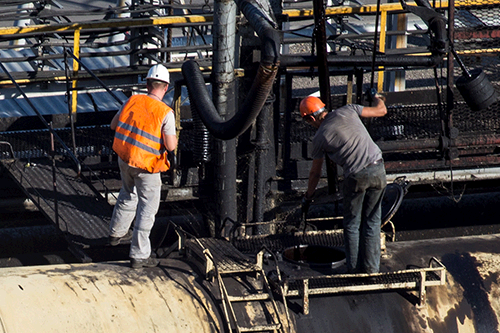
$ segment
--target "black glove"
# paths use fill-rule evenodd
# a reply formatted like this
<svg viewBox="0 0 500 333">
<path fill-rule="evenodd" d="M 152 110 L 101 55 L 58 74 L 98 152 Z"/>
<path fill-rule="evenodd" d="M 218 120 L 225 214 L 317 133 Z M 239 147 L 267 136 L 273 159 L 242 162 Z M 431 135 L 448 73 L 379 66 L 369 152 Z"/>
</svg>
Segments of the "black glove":
<svg viewBox="0 0 500 333">
<path fill-rule="evenodd" d="M 366 100 L 370 103 L 374 101 L 374 99 L 376 96 L 378 92 L 377 91 L 375 88 L 370 88 L 365 91 Z"/>
<path fill-rule="evenodd" d="M 170 169 L 172 169 L 172 170 L 177 168 L 177 159 L 175 153 L 175 151 L 167 151 L 167 159 L 170 163 Z"/>
<path fill-rule="evenodd" d="M 302 199 L 301 206 L 301 210 L 303 215 L 306 215 L 308 212 L 310 205 L 312 201 L 311 199 L 306 199 L 305 195 Z"/>
</svg>

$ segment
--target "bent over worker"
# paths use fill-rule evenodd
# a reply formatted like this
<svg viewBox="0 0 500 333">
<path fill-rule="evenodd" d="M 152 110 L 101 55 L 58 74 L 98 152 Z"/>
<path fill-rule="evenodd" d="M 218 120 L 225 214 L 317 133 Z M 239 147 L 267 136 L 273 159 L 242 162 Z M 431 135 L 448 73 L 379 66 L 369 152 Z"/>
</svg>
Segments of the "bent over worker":
<svg viewBox="0 0 500 333">
<path fill-rule="evenodd" d="M 132 240 L 129 253 L 132 268 L 153 267 L 157 266 L 159 262 L 156 258 L 151 258 L 151 246 L 149 236 L 155 220 L 155 216 L 159 208 L 161 188 L 161 173 L 166 171 L 171 167 L 166 155 L 177 148 L 177 141 L 174 115 L 173 110 L 162 101 L 167 91 L 170 78 L 167 68 L 159 64 L 150 68 L 146 79 L 147 83 L 147 94 L 135 95 L 129 98 L 112 120 L 110 128 L 115 131 L 113 150 L 117 152 L 122 184 L 111 220 L 109 243 L 114 246 Z M 130 229 L 135 217 L 133 231 Z"/>
<path fill-rule="evenodd" d="M 320 178 L 324 156 L 325 152 L 331 160 L 343 168 L 343 221 L 347 268 L 349 273 L 374 273 L 379 272 L 380 260 L 380 245 L 381 205 L 386 186 L 386 174 L 381 151 L 371 138 L 360 117 L 380 117 L 385 115 L 387 111 L 384 101 L 378 97 L 374 97 L 374 105 L 369 107 L 355 104 L 350 104 L 329 112 L 325 109 L 325 105 L 318 97 L 310 96 L 301 101 L 300 110 L 303 119 L 317 129 L 313 142 L 312 154 L 313 160 L 309 175 L 308 187 L 303 199 L 303 205 L 308 207 Z"/>
</svg>

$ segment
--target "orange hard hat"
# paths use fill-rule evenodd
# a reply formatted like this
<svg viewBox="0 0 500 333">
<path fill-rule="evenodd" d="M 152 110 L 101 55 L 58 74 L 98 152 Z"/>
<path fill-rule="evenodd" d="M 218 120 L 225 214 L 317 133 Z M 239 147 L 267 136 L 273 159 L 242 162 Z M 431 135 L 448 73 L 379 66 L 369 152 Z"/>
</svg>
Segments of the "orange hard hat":
<svg viewBox="0 0 500 333">
<path fill-rule="evenodd" d="M 308 115 L 315 115 L 316 112 L 325 110 L 324 109 L 325 105 L 318 97 L 312 96 L 308 96 L 301 101 L 300 106 L 300 113 L 302 117 L 304 117 Z"/>
</svg>

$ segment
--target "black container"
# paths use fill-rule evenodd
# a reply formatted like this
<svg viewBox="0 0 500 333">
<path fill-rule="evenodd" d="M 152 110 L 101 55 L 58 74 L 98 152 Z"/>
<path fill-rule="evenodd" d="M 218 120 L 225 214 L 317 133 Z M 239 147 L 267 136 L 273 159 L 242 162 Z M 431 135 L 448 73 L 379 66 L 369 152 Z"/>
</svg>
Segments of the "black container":
<svg viewBox="0 0 500 333">
<path fill-rule="evenodd" d="M 481 69 L 475 69 L 470 72 L 470 77 L 466 75 L 461 76 L 456 82 L 456 86 L 462 96 L 467 104 L 473 111 L 477 111 L 485 109 L 494 103 L 498 101 L 499 95 L 484 73 Z"/>
</svg>

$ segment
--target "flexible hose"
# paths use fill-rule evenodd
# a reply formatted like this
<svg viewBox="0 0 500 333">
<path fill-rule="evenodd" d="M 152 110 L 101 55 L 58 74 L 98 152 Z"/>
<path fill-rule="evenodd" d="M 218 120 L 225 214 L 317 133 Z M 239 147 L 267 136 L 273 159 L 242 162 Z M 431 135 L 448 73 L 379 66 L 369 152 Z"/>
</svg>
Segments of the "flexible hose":
<svg viewBox="0 0 500 333">
<path fill-rule="evenodd" d="M 227 140 L 233 139 L 247 130 L 254 122 L 261 110 L 272 88 L 279 66 L 280 35 L 262 12 L 259 5 L 253 0 L 236 1 L 239 8 L 259 36 L 261 43 L 261 61 L 251 88 L 241 108 L 228 120 L 223 119 L 217 111 L 205 86 L 205 81 L 197 63 L 192 60 L 185 62 L 182 66 L 182 72 L 185 79 L 192 110 L 195 110 L 210 133 L 218 139 Z"/>
</svg>

